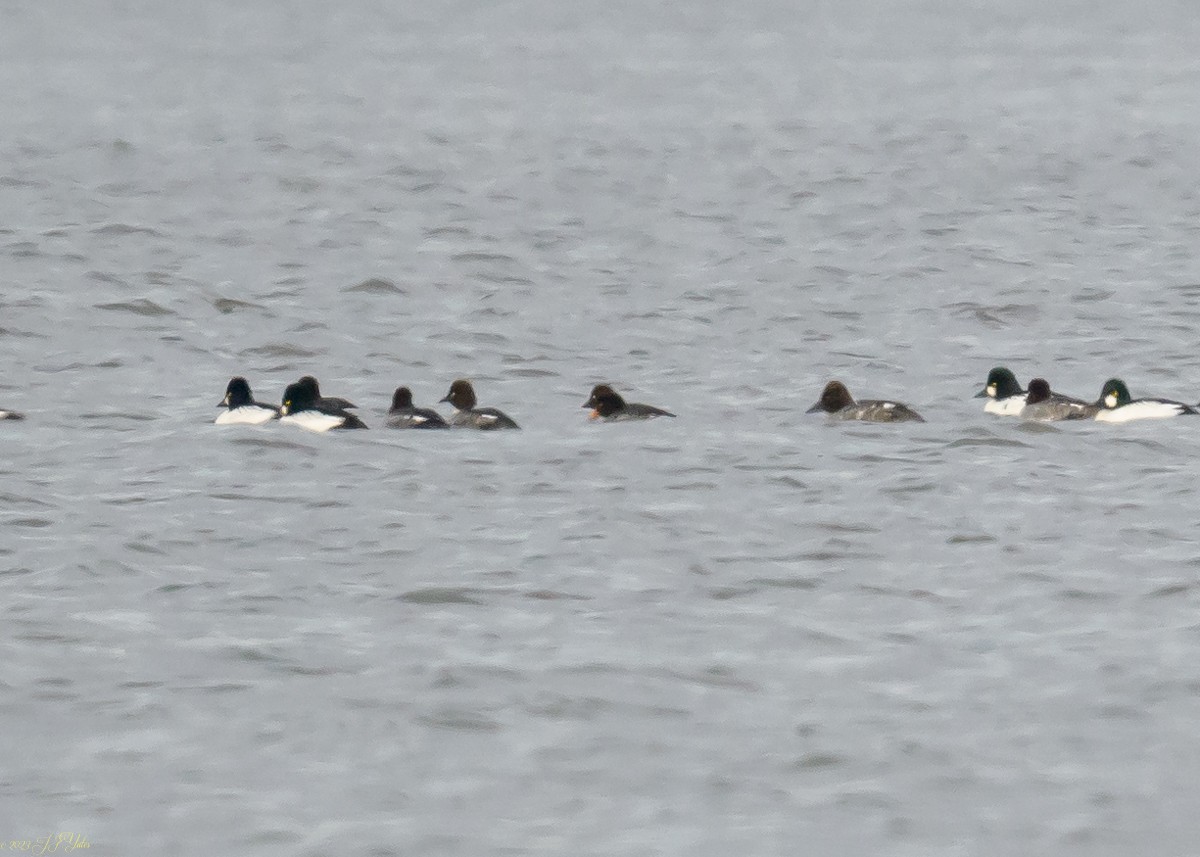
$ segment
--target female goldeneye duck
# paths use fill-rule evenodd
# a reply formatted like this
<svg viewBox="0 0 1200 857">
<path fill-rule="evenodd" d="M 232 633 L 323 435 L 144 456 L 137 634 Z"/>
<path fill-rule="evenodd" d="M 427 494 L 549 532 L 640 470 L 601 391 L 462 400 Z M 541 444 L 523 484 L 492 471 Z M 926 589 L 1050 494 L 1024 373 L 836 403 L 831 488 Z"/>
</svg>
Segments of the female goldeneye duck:
<svg viewBox="0 0 1200 857">
<path fill-rule="evenodd" d="M 322 432 L 334 429 L 367 429 L 365 423 L 355 415 L 340 407 L 332 407 L 324 400 L 314 394 L 313 385 L 306 383 L 305 378 L 300 381 L 289 385 L 284 392 L 281 410 L 281 423 L 294 423 L 304 429 L 316 432 Z"/>
<path fill-rule="evenodd" d="M 923 418 L 907 406 L 899 402 L 879 400 L 864 400 L 856 403 L 843 383 L 831 380 L 825 387 L 820 398 L 806 413 L 825 411 L 835 418 L 843 420 L 857 420 L 877 422 L 887 422 L 910 421 L 924 422 Z"/>
<path fill-rule="evenodd" d="M 989 372 L 984 388 L 974 397 L 978 398 L 985 397 L 989 399 L 984 408 L 985 412 L 1001 415 L 1019 416 L 1026 402 L 1026 391 L 1021 388 L 1013 372 L 1004 367 L 995 367 Z"/>
<path fill-rule="evenodd" d="M 593 409 L 590 418 L 608 421 L 641 420 L 662 416 L 675 417 L 675 414 L 653 406 L 639 403 L 628 403 L 608 385 L 597 385 L 592 390 L 589 398 L 581 407 Z"/>
<path fill-rule="evenodd" d="M 403 386 L 396 389 L 394 393 L 387 423 L 388 427 L 405 429 L 412 428 L 426 429 L 433 428 L 449 428 L 443 417 L 434 410 L 414 407 L 412 401 L 412 394 L 409 388 Z"/>
<path fill-rule="evenodd" d="M 247 381 L 241 376 L 230 379 L 225 396 L 218 406 L 226 409 L 215 418 L 215 424 L 262 424 L 279 417 L 279 408 L 272 405 L 255 402 Z"/>
<path fill-rule="evenodd" d="M 310 390 L 313 396 L 319 403 L 321 407 L 333 409 L 345 410 L 358 408 L 355 404 L 343 398 L 337 397 L 326 397 L 322 396 L 317 379 L 312 376 L 303 376 L 297 383 L 303 385 Z"/>
<path fill-rule="evenodd" d="M 0 420 L 21 420 L 25 419 L 23 414 L 15 411 L 0 409 Z"/>
<path fill-rule="evenodd" d="M 1131 399 L 1128 389 L 1121 379 L 1113 378 L 1104 383 L 1099 401 L 1095 403 L 1098 410 L 1095 416 L 1096 421 L 1124 422 L 1142 419 L 1166 418 L 1199 413 L 1193 407 L 1178 401 L 1156 398 Z"/>
<path fill-rule="evenodd" d="M 1099 410 L 1098 406 L 1052 392 L 1049 384 L 1045 379 L 1035 378 L 1029 384 L 1024 406 L 1019 414 L 1021 418 L 1028 420 L 1047 421 L 1057 421 L 1093 418 Z"/>
<path fill-rule="evenodd" d="M 441 401 L 450 403 L 456 410 L 449 420 L 451 427 L 465 427 L 485 430 L 498 429 L 518 429 L 519 427 L 509 416 L 494 408 L 476 408 L 476 395 L 470 382 L 462 378 L 453 382 L 448 393 Z"/>
</svg>

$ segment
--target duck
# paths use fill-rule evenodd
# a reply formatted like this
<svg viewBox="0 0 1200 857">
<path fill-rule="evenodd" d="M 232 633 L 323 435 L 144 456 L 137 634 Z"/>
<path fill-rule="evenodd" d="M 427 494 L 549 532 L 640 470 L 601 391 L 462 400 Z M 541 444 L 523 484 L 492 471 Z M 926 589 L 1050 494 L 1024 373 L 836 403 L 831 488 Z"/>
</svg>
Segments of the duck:
<svg viewBox="0 0 1200 857">
<path fill-rule="evenodd" d="M 361 419 L 344 408 L 331 406 L 329 402 L 337 400 L 325 399 L 317 394 L 318 388 L 307 375 L 299 381 L 287 386 L 283 396 L 280 421 L 297 425 L 309 431 L 323 432 L 335 429 L 366 429 L 367 425 Z"/>
<path fill-rule="evenodd" d="M 825 387 L 818 401 L 806 413 L 825 411 L 834 418 L 842 420 L 857 420 L 875 422 L 898 422 L 903 421 L 926 422 L 919 414 L 903 403 L 885 400 L 864 400 L 856 402 L 844 384 L 838 381 L 830 381 Z"/>
<path fill-rule="evenodd" d="M 357 405 L 343 398 L 337 397 L 325 397 L 320 393 L 319 383 L 315 377 L 310 375 L 305 375 L 297 383 L 305 386 L 311 389 L 313 395 L 322 407 L 334 409 L 347 410 L 356 409 Z"/>
<path fill-rule="evenodd" d="M 1125 422 L 1143 419 L 1167 418 L 1200 413 L 1193 407 L 1184 403 L 1168 399 L 1154 398 L 1132 399 L 1125 383 L 1120 378 L 1111 378 L 1103 385 L 1100 397 L 1095 404 L 1097 410 L 1094 420 L 1108 422 Z"/>
<path fill-rule="evenodd" d="M 450 403 L 456 410 L 449 420 L 451 427 L 479 429 L 483 430 L 506 429 L 519 429 L 519 425 L 507 415 L 494 408 L 476 408 L 477 399 L 471 383 L 465 379 L 459 379 L 452 382 L 448 394 L 440 401 Z"/>
<path fill-rule="evenodd" d="M 1092 419 L 1099 409 L 1097 405 L 1051 392 L 1049 382 L 1041 378 L 1035 378 L 1030 381 L 1025 398 L 1025 404 L 1019 414 L 1022 419 L 1040 421 L 1055 421 L 1085 419 Z"/>
<path fill-rule="evenodd" d="M 1026 402 L 1026 392 L 1019 384 L 1013 372 L 1005 367 L 995 367 L 989 372 L 984 387 L 976 394 L 974 398 L 987 398 L 984 408 L 984 412 L 1006 416 L 1019 416 Z"/>
<path fill-rule="evenodd" d="M 657 407 L 639 403 L 628 403 L 608 385 L 602 384 L 594 387 L 587 401 L 581 407 L 593 409 L 589 419 L 609 421 L 643 420 L 663 416 L 675 418 L 675 414 Z"/>
<path fill-rule="evenodd" d="M 275 406 L 255 401 L 248 383 L 244 377 L 236 376 L 229 380 L 224 398 L 217 406 L 225 409 L 214 420 L 215 424 L 262 424 L 278 418 L 281 410 Z"/>
<path fill-rule="evenodd" d="M 0 408 L 0 420 L 13 420 L 13 421 L 26 419 L 25 418 L 24 414 L 16 411 Z"/>
<path fill-rule="evenodd" d="M 391 406 L 388 413 L 387 425 L 392 428 L 406 429 L 411 428 L 417 429 L 448 428 L 448 424 L 442 416 L 432 409 L 418 408 L 413 406 L 411 389 L 402 385 L 394 391 Z"/>
</svg>

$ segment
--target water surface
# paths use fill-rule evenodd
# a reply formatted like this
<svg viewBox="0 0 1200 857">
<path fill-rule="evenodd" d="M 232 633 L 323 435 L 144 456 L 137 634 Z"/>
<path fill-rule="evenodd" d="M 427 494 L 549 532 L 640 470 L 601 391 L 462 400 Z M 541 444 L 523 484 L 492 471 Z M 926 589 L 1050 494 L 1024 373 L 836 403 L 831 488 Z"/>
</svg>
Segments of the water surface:
<svg viewBox="0 0 1200 857">
<path fill-rule="evenodd" d="M 1199 83 L 1197 18 L 1182 4 L 860 3 L 414 5 L 353 0 L 342 4 L 9 4 L 0 31 L 0 360 L 0 403 L 29 415 L 0 429 L 0 591 L 4 624 L 0 717 L 9 742 L 0 783 L 0 839 L 81 832 L 101 854 L 589 854 L 1188 855 L 1195 849 L 1200 695 L 1198 423 L 1036 426 L 986 416 L 972 396 L 994 364 L 1090 399 L 1114 373 L 1139 394 L 1197 399 Z M 333 436 L 210 424 L 229 376 L 243 373 L 263 400 L 310 372 L 328 393 L 353 398 L 374 430 Z M 389 432 L 381 428 L 392 389 L 403 382 L 429 405 L 460 375 L 525 427 L 520 433 Z M 803 413 L 833 376 L 859 395 L 900 397 L 928 418 L 918 426 L 835 425 Z M 579 405 L 598 381 L 680 415 L 642 425 L 590 425 Z"/>
</svg>

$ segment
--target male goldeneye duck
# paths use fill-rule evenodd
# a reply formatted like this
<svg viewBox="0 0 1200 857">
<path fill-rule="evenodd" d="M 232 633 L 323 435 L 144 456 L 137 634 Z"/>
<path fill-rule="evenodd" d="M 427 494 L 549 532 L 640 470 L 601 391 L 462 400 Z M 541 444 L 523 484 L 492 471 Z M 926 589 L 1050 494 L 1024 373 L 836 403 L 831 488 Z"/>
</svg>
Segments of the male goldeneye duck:
<svg viewBox="0 0 1200 857">
<path fill-rule="evenodd" d="M 214 419 L 216 424 L 261 424 L 279 417 L 279 408 L 272 405 L 255 402 L 247 381 L 242 377 L 234 377 L 228 383 L 225 396 L 218 406 L 226 409 Z"/>
<path fill-rule="evenodd" d="M 466 427 L 486 430 L 495 429 L 515 429 L 519 428 L 515 421 L 502 412 L 494 408 L 476 408 L 476 395 L 470 382 L 462 378 L 453 382 L 448 393 L 441 401 L 450 403 L 456 410 L 449 420 L 451 427 Z"/>
<path fill-rule="evenodd" d="M 321 407 L 333 409 L 345 410 L 358 408 L 355 404 L 343 398 L 337 397 L 326 397 L 322 396 L 317 379 L 312 376 L 303 376 L 297 383 L 303 385 L 311 390 L 313 396 L 319 403 Z"/>
<path fill-rule="evenodd" d="M 405 429 L 410 428 L 449 428 L 443 417 L 434 410 L 414 407 L 412 401 L 412 393 L 408 387 L 398 387 L 394 393 L 387 423 L 388 427 Z"/>
<path fill-rule="evenodd" d="M 314 394 L 314 385 L 302 380 L 289 385 L 284 392 L 281 410 L 281 422 L 292 423 L 310 431 L 322 432 L 334 429 L 367 429 L 365 423 L 355 415 L 342 408 L 328 406 L 327 401 Z"/>
<path fill-rule="evenodd" d="M 1100 408 L 1096 405 L 1051 392 L 1050 384 L 1044 379 L 1036 378 L 1029 383 L 1024 406 L 1019 415 L 1024 420 L 1055 421 L 1093 418 Z"/>
<path fill-rule="evenodd" d="M 1128 389 L 1122 380 L 1113 378 L 1104 383 L 1099 401 L 1095 403 L 1098 409 L 1095 417 L 1096 421 L 1123 422 L 1143 419 L 1166 418 L 1199 413 L 1193 407 L 1178 401 L 1154 398 L 1131 399 Z"/>
<path fill-rule="evenodd" d="M 597 385 L 592 390 L 589 398 L 581 407 L 593 409 L 590 418 L 608 421 L 639 420 L 662 416 L 675 417 L 675 414 L 653 406 L 639 403 L 628 403 L 608 385 Z"/>
<path fill-rule="evenodd" d="M 15 411 L 0 409 L 0 420 L 21 420 L 25 419 L 23 414 Z"/>
<path fill-rule="evenodd" d="M 984 408 L 985 412 L 1001 415 L 1019 416 L 1026 402 L 1026 391 L 1021 388 L 1013 372 L 1004 367 L 995 367 L 989 372 L 984 388 L 974 397 L 978 398 L 985 397 L 989 399 Z"/>
<path fill-rule="evenodd" d="M 916 421 L 925 422 L 921 416 L 902 403 L 882 400 L 864 400 L 856 403 L 843 383 L 831 380 L 825 387 L 820 398 L 806 413 L 825 411 L 835 418 L 845 420 L 857 420 L 877 422 Z"/>
</svg>

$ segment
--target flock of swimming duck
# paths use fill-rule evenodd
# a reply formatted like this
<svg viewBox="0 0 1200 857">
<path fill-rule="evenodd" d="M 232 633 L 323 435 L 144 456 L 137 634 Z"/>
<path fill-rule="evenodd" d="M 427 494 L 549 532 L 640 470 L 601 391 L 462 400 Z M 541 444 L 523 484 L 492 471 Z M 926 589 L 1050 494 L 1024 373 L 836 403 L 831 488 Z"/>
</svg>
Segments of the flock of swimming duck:
<svg viewBox="0 0 1200 857">
<path fill-rule="evenodd" d="M 989 398 L 984 410 L 994 414 L 1017 416 L 1023 419 L 1040 421 L 1091 420 L 1120 423 L 1146 419 L 1157 419 L 1200 414 L 1196 407 L 1174 400 L 1152 397 L 1133 399 L 1124 381 L 1118 378 L 1111 378 L 1103 384 L 1099 398 L 1094 403 L 1053 392 L 1045 379 L 1037 378 L 1031 380 L 1027 390 L 1022 391 L 1013 373 L 1005 367 L 996 367 L 989 373 L 985 386 L 976 396 Z"/>
<path fill-rule="evenodd" d="M 996 367 L 988 374 L 984 387 L 976 394 L 976 398 L 988 398 L 984 410 L 989 413 L 1037 421 L 1091 420 L 1106 422 L 1127 422 L 1136 420 L 1165 418 L 1200 413 L 1195 407 L 1173 400 L 1158 398 L 1132 398 L 1126 385 L 1121 379 L 1113 378 L 1105 382 L 1098 400 L 1091 402 L 1053 392 L 1045 378 L 1032 379 L 1027 389 L 1022 389 L 1013 372 L 1005 367 Z M 837 381 L 830 381 L 809 412 L 824 411 L 837 419 L 879 422 L 924 421 L 920 415 L 903 403 L 883 400 L 854 400 L 845 386 Z"/>
<path fill-rule="evenodd" d="M 984 387 L 975 397 L 986 398 L 985 412 L 1039 421 L 1088 420 L 1119 422 L 1199 414 L 1197 408 L 1182 402 L 1159 398 L 1132 399 L 1125 383 L 1116 377 L 1105 382 L 1098 400 L 1090 402 L 1053 392 L 1045 379 L 1035 378 L 1023 390 L 1011 370 L 998 366 L 989 373 Z M 357 407 L 345 398 L 323 396 L 315 377 L 305 376 L 286 387 L 280 406 L 257 402 L 245 377 L 233 377 L 228 384 L 216 424 L 261 424 L 277 419 L 317 433 L 337 429 L 367 429 L 367 425 L 352 412 Z M 516 429 L 520 426 L 504 412 L 491 407 L 479 408 L 472 384 L 463 378 L 453 382 L 443 401 L 455 409 L 448 418 L 431 409 L 414 406 L 409 387 L 396 388 L 387 417 L 387 427 L 402 429 L 471 428 L 481 430 Z M 917 412 L 901 402 L 886 400 L 855 400 L 842 382 L 830 381 L 808 413 L 825 412 L 833 419 L 878 422 L 925 421 Z M 591 409 L 590 418 L 606 422 L 648 419 L 676 414 L 654 406 L 626 402 L 610 385 L 596 385 L 582 407 Z M 24 419 L 19 412 L 0 409 L 0 420 Z"/>
<path fill-rule="evenodd" d="M 344 398 L 323 396 L 317 380 L 311 376 L 305 376 L 286 387 L 280 407 L 256 401 L 246 380 L 241 377 L 233 377 L 219 406 L 225 408 L 215 420 L 217 424 L 262 424 L 275 419 L 317 432 L 339 429 L 364 429 L 368 426 L 351 410 L 357 407 Z M 463 378 L 452 382 L 448 394 L 440 401 L 450 404 L 455 411 L 447 418 L 432 409 L 414 406 L 411 391 L 407 386 L 395 389 L 388 414 L 387 427 L 402 429 L 431 429 L 468 428 L 482 430 L 519 429 L 517 422 L 500 410 L 488 407 L 479 408 L 473 385 Z M 597 385 L 583 406 L 592 409 L 591 418 L 606 421 L 647 419 L 660 416 L 675 417 L 673 413 L 648 405 L 627 402 L 608 385 Z"/>
</svg>

